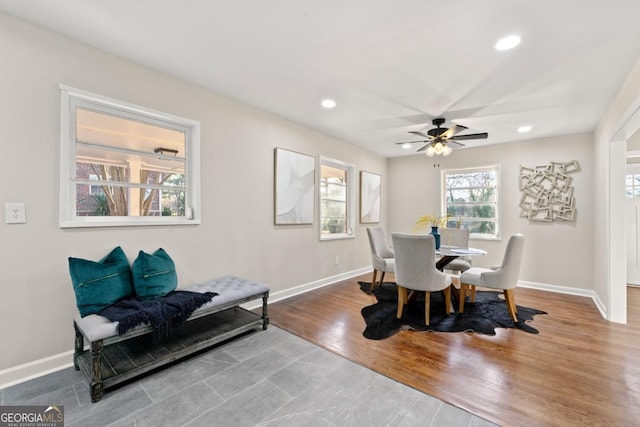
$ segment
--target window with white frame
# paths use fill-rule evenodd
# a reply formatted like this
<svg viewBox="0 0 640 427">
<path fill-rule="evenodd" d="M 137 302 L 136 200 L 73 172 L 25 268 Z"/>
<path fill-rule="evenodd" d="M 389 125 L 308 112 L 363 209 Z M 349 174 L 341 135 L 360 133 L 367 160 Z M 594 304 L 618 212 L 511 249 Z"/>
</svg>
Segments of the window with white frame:
<svg viewBox="0 0 640 427">
<path fill-rule="evenodd" d="M 446 170 L 442 172 L 442 182 L 443 186 L 442 197 L 443 210 L 449 218 L 447 227 L 458 227 L 470 230 L 470 238 L 477 238 L 494 239 L 499 237 L 500 224 L 499 219 L 499 166 L 490 166 L 471 169 L 455 170 Z"/>
<path fill-rule="evenodd" d="M 353 225 L 355 221 L 354 196 L 355 187 L 354 180 L 355 173 L 353 166 L 339 161 L 320 157 L 320 189 L 319 193 L 320 227 L 320 240 L 354 237 L 353 230 Z"/>
<path fill-rule="evenodd" d="M 104 192 L 101 185 L 90 185 L 89 188 L 89 195 L 96 196 L 103 196 Z M 89 179 L 91 180 L 98 181 L 99 179 L 98 175 L 94 174 L 89 174 Z"/>
<path fill-rule="evenodd" d="M 626 198 L 640 198 L 640 173 L 634 173 L 632 174 L 627 174 L 626 179 L 625 192 Z"/>
<path fill-rule="evenodd" d="M 121 226 L 126 225 L 199 224 L 199 169 L 200 123 L 66 87 L 61 87 L 61 168 L 60 227 Z"/>
</svg>

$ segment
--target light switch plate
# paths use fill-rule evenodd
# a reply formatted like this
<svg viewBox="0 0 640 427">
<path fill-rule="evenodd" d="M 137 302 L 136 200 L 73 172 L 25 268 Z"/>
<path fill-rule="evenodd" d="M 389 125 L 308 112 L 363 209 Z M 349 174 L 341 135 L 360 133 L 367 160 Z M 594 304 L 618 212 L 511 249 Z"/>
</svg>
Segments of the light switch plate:
<svg viewBox="0 0 640 427">
<path fill-rule="evenodd" d="M 24 203 L 5 203 L 5 216 L 7 224 L 21 224 L 26 223 L 26 211 Z"/>
</svg>

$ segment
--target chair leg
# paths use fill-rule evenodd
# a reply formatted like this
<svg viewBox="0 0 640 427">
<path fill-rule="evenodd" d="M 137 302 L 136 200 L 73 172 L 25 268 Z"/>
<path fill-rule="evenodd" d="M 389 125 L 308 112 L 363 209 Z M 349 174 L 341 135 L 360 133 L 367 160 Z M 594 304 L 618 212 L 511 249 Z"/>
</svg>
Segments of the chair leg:
<svg viewBox="0 0 640 427">
<path fill-rule="evenodd" d="M 460 275 L 458 274 L 450 276 L 452 277 L 452 283 L 453 285 L 457 285 L 459 287 L 461 283 L 460 280 Z"/>
<path fill-rule="evenodd" d="M 475 302 L 476 289 L 476 285 L 471 285 L 470 288 L 470 292 L 471 302 Z"/>
<path fill-rule="evenodd" d="M 402 316 L 404 305 L 406 303 L 407 299 L 407 289 L 403 287 L 398 285 L 397 287 L 398 293 L 398 301 L 397 314 L 397 318 L 401 318 Z"/>
<path fill-rule="evenodd" d="M 509 313 L 513 321 L 516 323 L 518 322 L 517 315 L 517 311 L 515 303 L 515 298 L 514 294 L 513 289 L 506 289 L 505 291 L 504 289 L 505 302 L 506 302 Z"/>
<path fill-rule="evenodd" d="M 461 282 L 460 286 L 459 305 L 459 313 L 463 313 L 464 311 L 464 306 L 467 292 L 469 285 L 466 284 Z"/>
<path fill-rule="evenodd" d="M 376 283 L 376 280 L 378 271 L 375 268 L 373 271 L 373 276 L 370 288 L 370 291 L 373 291 L 375 287 Z"/>
<path fill-rule="evenodd" d="M 430 294 L 432 294 L 428 291 L 425 291 L 425 323 L 428 327 L 429 324 L 430 318 Z"/>
<path fill-rule="evenodd" d="M 444 290 L 445 304 L 445 311 L 447 315 L 449 315 L 451 311 L 451 286 L 453 286 L 454 285 L 450 285 Z"/>
<path fill-rule="evenodd" d="M 385 271 L 382 271 L 381 273 L 381 277 L 379 283 L 380 287 L 382 284 L 384 279 L 385 273 Z"/>
</svg>

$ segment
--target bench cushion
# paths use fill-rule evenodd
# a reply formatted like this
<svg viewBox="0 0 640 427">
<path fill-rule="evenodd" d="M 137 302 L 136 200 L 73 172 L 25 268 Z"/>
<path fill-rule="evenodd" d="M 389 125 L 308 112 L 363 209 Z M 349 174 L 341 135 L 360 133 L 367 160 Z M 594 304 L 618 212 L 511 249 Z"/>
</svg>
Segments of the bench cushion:
<svg viewBox="0 0 640 427">
<path fill-rule="evenodd" d="M 211 301 L 197 309 L 192 315 L 193 316 L 210 310 L 214 311 L 218 307 L 238 301 L 242 301 L 252 297 L 258 297 L 269 291 L 269 287 L 262 283 L 235 276 L 225 276 L 219 278 L 210 280 L 206 282 L 187 287 L 181 290 L 196 292 L 214 292 L 219 293 Z M 73 319 L 77 326 L 86 338 L 92 342 L 111 337 L 117 336 L 116 329 L 119 322 L 112 322 L 106 318 L 96 314 L 92 314 L 82 318 L 77 312 Z"/>
<path fill-rule="evenodd" d="M 235 276 L 227 276 L 215 279 L 199 284 L 190 286 L 184 289 L 194 292 L 215 292 L 219 294 L 208 303 L 199 308 L 196 312 L 210 308 L 222 305 L 254 296 L 257 296 L 269 291 L 269 287 L 262 283 Z"/>
</svg>

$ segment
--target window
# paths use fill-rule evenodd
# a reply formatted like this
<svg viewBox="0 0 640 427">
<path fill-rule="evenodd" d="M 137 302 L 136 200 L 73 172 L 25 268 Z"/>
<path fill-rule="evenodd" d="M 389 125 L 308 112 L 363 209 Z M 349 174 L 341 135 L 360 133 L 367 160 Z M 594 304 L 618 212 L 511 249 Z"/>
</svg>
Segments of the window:
<svg viewBox="0 0 640 427">
<path fill-rule="evenodd" d="M 353 224 L 355 220 L 354 208 L 354 167 L 342 162 L 320 157 L 320 204 L 320 240 L 354 237 Z"/>
<path fill-rule="evenodd" d="M 95 196 L 103 196 L 104 192 L 101 185 L 90 185 L 89 188 L 89 194 Z M 93 181 L 98 181 L 99 179 L 98 175 L 93 174 L 89 174 L 89 179 Z"/>
<path fill-rule="evenodd" d="M 461 228 L 469 229 L 471 238 L 479 238 L 494 239 L 499 237 L 499 170 L 497 166 L 472 169 L 442 171 L 443 193 L 443 209 L 449 217 L 447 227 L 456 227 L 459 223 Z"/>
<path fill-rule="evenodd" d="M 625 192 L 626 198 L 640 198 L 640 174 L 626 174 L 626 181 Z"/>
<path fill-rule="evenodd" d="M 200 216 L 199 203 L 199 153 L 200 123 L 61 86 L 61 164 L 60 227 L 122 226 L 127 225 L 198 224 Z"/>
</svg>

